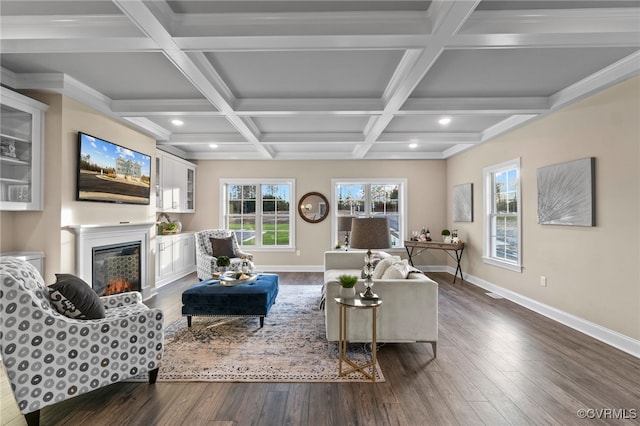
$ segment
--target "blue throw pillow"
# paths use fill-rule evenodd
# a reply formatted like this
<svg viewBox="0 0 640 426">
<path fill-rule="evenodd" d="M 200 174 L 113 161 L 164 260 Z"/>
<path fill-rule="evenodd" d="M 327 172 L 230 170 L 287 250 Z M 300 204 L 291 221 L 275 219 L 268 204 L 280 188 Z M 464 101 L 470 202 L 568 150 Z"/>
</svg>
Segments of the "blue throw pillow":
<svg viewBox="0 0 640 426">
<path fill-rule="evenodd" d="M 89 284 L 78 277 L 71 274 L 56 274 L 56 283 L 49 286 L 50 298 L 51 303 L 58 312 L 70 318 L 79 319 L 100 319 L 106 316 L 104 307 L 99 297 L 94 291 Z"/>
</svg>

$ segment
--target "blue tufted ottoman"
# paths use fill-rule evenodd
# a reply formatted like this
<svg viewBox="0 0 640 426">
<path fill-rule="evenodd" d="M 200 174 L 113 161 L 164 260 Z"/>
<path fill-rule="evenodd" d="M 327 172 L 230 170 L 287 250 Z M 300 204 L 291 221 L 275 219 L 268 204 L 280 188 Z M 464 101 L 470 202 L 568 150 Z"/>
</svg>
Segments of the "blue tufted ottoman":
<svg viewBox="0 0 640 426">
<path fill-rule="evenodd" d="M 268 313 L 271 307 L 275 302 L 278 292 L 278 274 L 261 274 L 254 282 L 232 286 L 222 286 L 218 280 L 205 280 L 184 291 L 182 295 L 182 315 L 187 317 L 188 326 L 191 327 L 192 316 L 260 316 L 260 327 L 264 326 L 264 318 Z"/>
</svg>

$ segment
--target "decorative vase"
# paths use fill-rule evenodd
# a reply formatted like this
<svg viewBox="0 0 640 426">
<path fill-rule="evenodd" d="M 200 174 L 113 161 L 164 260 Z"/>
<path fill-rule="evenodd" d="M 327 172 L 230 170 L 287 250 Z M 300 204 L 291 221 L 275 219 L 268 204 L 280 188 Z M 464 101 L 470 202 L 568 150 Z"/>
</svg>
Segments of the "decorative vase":
<svg viewBox="0 0 640 426">
<path fill-rule="evenodd" d="M 355 298 L 355 287 L 348 288 L 340 286 L 339 294 L 340 298 L 346 299 Z"/>
</svg>

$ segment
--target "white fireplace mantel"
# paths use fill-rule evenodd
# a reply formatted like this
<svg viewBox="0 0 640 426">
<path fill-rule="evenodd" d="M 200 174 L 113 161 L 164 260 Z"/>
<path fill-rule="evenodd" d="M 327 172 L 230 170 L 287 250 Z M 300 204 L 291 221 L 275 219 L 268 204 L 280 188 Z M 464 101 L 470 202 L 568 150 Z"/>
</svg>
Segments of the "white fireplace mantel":
<svg viewBox="0 0 640 426">
<path fill-rule="evenodd" d="M 148 277 L 150 242 L 150 233 L 152 226 L 155 226 L 155 222 L 146 222 L 142 223 L 123 223 L 111 225 L 71 225 L 67 227 L 76 235 L 76 274 L 86 282 L 92 283 L 92 249 L 96 247 L 119 244 L 135 241 L 141 241 L 141 280 L 142 296 L 145 300 L 153 296 L 153 288 L 150 286 Z"/>
</svg>

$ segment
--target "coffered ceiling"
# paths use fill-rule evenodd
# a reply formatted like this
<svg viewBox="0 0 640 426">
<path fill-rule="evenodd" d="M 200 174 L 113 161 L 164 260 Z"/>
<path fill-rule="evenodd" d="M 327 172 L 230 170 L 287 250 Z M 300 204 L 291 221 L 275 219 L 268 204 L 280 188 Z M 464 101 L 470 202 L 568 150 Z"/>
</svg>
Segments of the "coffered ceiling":
<svg viewBox="0 0 640 426">
<path fill-rule="evenodd" d="M 640 72 L 640 1 L 543 1 L 295 0 L 172 1 L 100 0 L 66 1 L 0 0 L 0 59 L 2 84 L 17 89 L 51 90 L 72 97 L 155 137 L 159 147 L 188 159 L 441 159 L 456 154 Z M 183 125 L 171 124 L 177 118 Z"/>
</svg>

